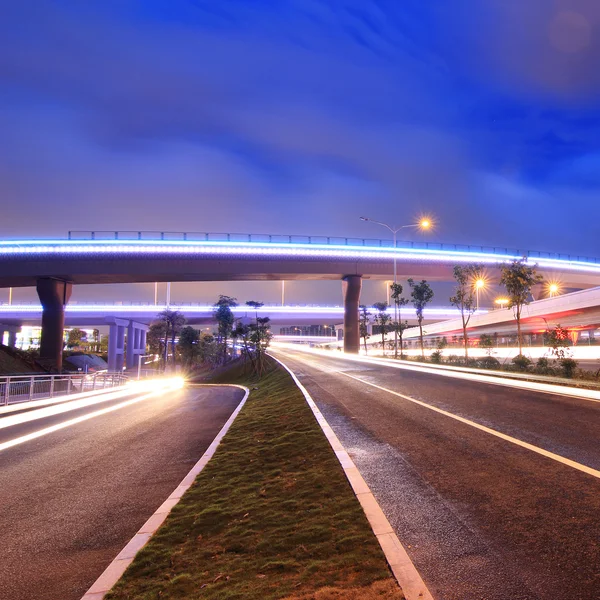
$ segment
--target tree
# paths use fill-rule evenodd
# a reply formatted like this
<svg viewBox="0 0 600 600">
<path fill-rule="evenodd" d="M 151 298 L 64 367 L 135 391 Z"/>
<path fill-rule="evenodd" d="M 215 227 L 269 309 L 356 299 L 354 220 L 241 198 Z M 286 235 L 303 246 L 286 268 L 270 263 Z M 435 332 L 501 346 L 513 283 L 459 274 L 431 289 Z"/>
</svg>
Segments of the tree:
<svg viewBox="0 0 600 600">
<path fill-rule="evenodd" d="M 237 299 L 224 295 L 220 295 L 218 301 L 213 305 L 215 309 L 213 314 L 218 326 L 218 330 L 219 342 L 222 347 L 222 352 L 223 362 L 227 362 L 228 352 L 228 340 L 233 330 L 235 319 L 232 309 L 238 305 Z"/>
<path fill-rule="evenodd" d="M 220 352 L 219 346 L 214 336 L 208 333 L 201 333 L 198 344 L 198 355 L 201 362 L 205 364 L 215 365 L 219 362 Z"/>
<path fill-rule="evenodd" d="M 489 334 L 481 334 L 479 340 L 479 347 L 485 349 L 488 357 L 491 357 L 492 353 L 492 349 L 493 349 L 495 345 L 495 341 L 493 336 Z"/>
<path fill-rule="evenodd" d="M 247 301 L 246 305 L 255 309 L 255 322 L 249 325 L 248 337 L 252 351 L 255 359 L 253 364 L 256 374 L 260 377 L 264 370 L 266 351 L 272 337 L 270 329 L 270 317 L 258 317 L 258 309 L 265 305 L 264 303 L 256 301 Z"/>
<path fill-rule="evenodd" d="M 100 349 L 100 331 L 97 329 L 93 329 L 92 338 L 92 351 L 97 353 Z"/>
<path fill-rule="evenodd" d="M 175 340 L 176 336 L 185 324 L 186 320 L 185 316 L 180 312 L 167 309 L 157 315 L 158 320 L 164 323 L 165 327 L 164 364 L 165 362 L 165 368 L 168 362 L 168 345 L 169 334 L 171 337 L 171 345 L 173 360 L 174 364 L 176 361 Z"/>
<path fill-rule="evenodd" d="M 239 322 L 233 332 L 234 335 L 241 340 L 243 347 L 242 355 L 245 361 L 249 360 L 253 372 L 259 377 L 261 377 L 265 367 L 265 358 L 267 349 L 272 338 L 272 334 L 270 330 L 270 317 L 258 317 L 258 308 L 262 307 L 264 303 L 253 301 L 249 301 L 245 303 L 256 310 L 254 323 L 250 323 L 246 324 Z"/>
<path fill-rule="evenodd" d="M 370 336 L 368 329 L 370 322 L 371 313 L 368 311 L 368 307 L 364 305 L 360 305 L 359 310 L 359 326 L 360 336 L 363 340 L 364 350 L 367 355 L 367 340 Z"/>
<path fill-rule="evenodd" d="M 186 326 L 181 329 L 179 336 L 178 348 L 179 348 L 184 364 L 189 367 L 192 366 L 198 357 L 199 353 L 199 343 L 200 335 L 199 331 L 190 326 Z"/>
<path fill-rule="evenodd" d="M 78 328 L 74 328 L 69 331 L 67 341 L 67 347 L 73 349 L 71 348 L 79 347 L 86 336 L 85 332 Z"/>
<path fill-rule="evenodd" d="M 149 350 L 151 353 L 160 357 L 164 357 L 164 349 L 165 347 L 164 342 L 166 339 L 167 334 L 166 329 L 166 323 L 162 321 L 153 321 L 150 325 L 147 335 L 147 343 Z"/>
<path fill-rule="evenodd" d="M 571 349 L 570 351 L 571 341 L 569 335 L 569 331 L 558 324 L 555 328 L 547 330 L 544 334 L 544 341 L 550 348 L 551 354 L 558 360 L 571 357 Z"/>
<path fill-rule="evenodd" d="M 411 278 L 408 282 L 411 289 L 411 296 L 413 305 L 415 308 L 420 334 L 420 345 L 423 358 L 424 356 L 424 349 L 422 324 L 424 316 L 423 312 L 428 303 L 432 300 L 434 295 L 433 291 L 425 279 L 417 283 Z"/>
<path fill-rule="evenodd" d="M 394 358 L 398 359 L 398 340 L 400 338 L 401 358 L 403 354 L 403 332 L 408 326 L 407 322 L 402 323 L 401 314 L 401 307 L 405 306 L 409 303 L 408 299 L 402 297 L 403 287 L 400 283 L 393 283 L 390 285 L 391 295 L 395 308 L 394 315 L 394 321 L 391 328 L 394 330 Z"/>
<path fill-rule="evenodd" d="M 474 264 L 468 264 L 463 266 L 457 264 L 453 270 L 453 276 L 456 281 L 455 294 L 450 297 L 450 303 L 454 306 L 458 308 L 461 314 L 465 355 L 468 359 L 468 337 L 467 330 L 468 324 L 472 315 L 476 309 L 476 293 L 475 282 L 480 276 L 482 269 L 480 265 Z"/>
<path fill-rule="evenodd" d="M 530 266 L 526 264 L 526 257 L 519 260 L 515 260 L 510 263 L 501 266 L 501 276 L 500 283 L 505 287 L 509 301 L 508 307 L 513 308 L 515 317 L 517 324 L 517 335 L 519 351 L 520 356 L 522 353 L 522 344 L 521 319 L 523 306 L 529 304 L 529 298 L 531 294 L 531 290 L 533 286 L 543 281 L 543 277 L 536 272 L 537 265 Z"/>
<path fill-rule="evenodd" d="M 392 317 L 387 313 L 389 306 L 386 302 L 374 302 L 373 307 L 377 312 L 377 313 L 374 319 L 375 322 L 380 328 L 382 339 L 382 343 L 383 353 L 385 356 L 385 336 L 391 329 Z"/>
</svg>

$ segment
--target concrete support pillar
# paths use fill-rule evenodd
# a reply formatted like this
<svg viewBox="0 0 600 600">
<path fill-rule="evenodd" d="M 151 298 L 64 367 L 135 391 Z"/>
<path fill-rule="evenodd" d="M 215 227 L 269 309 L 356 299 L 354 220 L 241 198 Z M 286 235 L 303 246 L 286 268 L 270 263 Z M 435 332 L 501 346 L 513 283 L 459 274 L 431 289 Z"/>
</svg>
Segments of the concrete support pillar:
<svg viewBox="0 0 600 600">
<path fill-rule="evenodd" d="M 127 369 L 131 369 L 135 366 L 136 352 L 137 348 L 136 343 L 136 330 L 134 326 L 134 322 L 130 321 L 127 330 L 127 342 L 126 361 L 126 365 Z"/>
<path fill-rule="evenodd" d="M 146 332 L 149 326 L 132 321 L 128 323 L 127 338 L 126 363 L 127 369 L 137 369 L 138 366 L 139 356 L 145 354 Z"/>
<path fill-rule="evenodd" d="M 38 279 L 37 284 L 37 292 L 43 309 L 42 318 L 42 326 L 40 346 L 40 358 L 59 371 L 62 369 L 62 358 L 64 343 L 64 310 L 70 298 L 72 291 L 72 284 L 67 282 L 55 279 Z"/>
<path fill-rule="evenodd" d="M 129 321 L 112 317 L 108 317 L 106 320 L 109 325 L 108 354 L 108 368 L 109 372 L 122 372 L 124 363 L 125 353 L 125 328 L 129 325 Z"/>
<path fill-rule="evenodd" d="M 17 336 L 17 332 L 16 328 L 14 329 L 9 329 L 8 342 L 8 346 L 12 348 L 16 348 Z"/>
<path fill-rule="evenodd" d="M 358 354 L 360 347 L 359 307 L 362 282 L 362 277 L 359 275 L 348 275 L 343 278 L 344 284 L 344 352 Z"/>
</svg>

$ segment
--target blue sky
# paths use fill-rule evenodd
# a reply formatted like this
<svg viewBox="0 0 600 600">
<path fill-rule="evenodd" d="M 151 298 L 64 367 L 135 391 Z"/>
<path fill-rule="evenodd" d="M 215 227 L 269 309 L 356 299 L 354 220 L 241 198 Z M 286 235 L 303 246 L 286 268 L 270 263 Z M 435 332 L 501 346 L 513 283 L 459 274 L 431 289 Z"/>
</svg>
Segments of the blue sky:
<svg viewBox="0 0 600 600">
<path fill-rule="evenodd" d="M 435 241 L 494 245 L 599 255 L 600 121 L 600 4 L 591 0 L 321 0 L 162 0 L 128 1 L 0 0 L 0 197 L 2 201 L 0 235 L 63 235 L 70 229 L 279 232 L 377 237 L 386 232 L 357 220 L 361 214 L 400 224 L 412 221 L 419 213 L 430 212 L 438 219 Z"/>
</svg>

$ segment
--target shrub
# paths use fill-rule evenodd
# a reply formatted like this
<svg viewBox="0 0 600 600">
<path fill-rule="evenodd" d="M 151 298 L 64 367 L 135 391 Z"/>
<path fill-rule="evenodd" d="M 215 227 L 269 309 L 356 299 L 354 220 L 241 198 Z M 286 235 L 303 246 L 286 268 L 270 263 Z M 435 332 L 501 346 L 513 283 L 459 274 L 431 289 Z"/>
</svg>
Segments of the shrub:
<svg viewBox="0 0 600 600">
<path fill-rule="evenodd" d="M 501 365 L 498 359 L 494 357 L 490 356 L 486 356 L 478 361 L 478 365 L 482 368 L 489 369 L 500 369 Z"/>
<path fill-rule="evenodd" d="M 544 374 L 549 374 L 553 372 L 553 370 L 551 366 L 550 361 L 547 357 L 540 357 L 537 361 L 535 369 L 537 373 Z"/>
<path fill-rule="evenodd" d="M 518 370 L 523 371 L 527 371 L 532 363 L 531 359 L 530 359 L 524 355 L 520 354 L 512 358 L 512 362 Z"/>
<path fill-rule="evenodd" d="M 577 365 L 577 361 L 571 358 L 563 358 L 559 361 L 561 367 L 563 371 L 564 376 L 568 378 L 572 378 L 576 371 Z"/>
<path fill-rule="evenodd" d="M 447 362 L 453 364 L 458 364 L 462 362 L 462 361 L 461 357 L 457 355 L 452 354 L 447 357 Z"/>
<path fill-rule="evenodd" d="M 432 363 L 439 364 L 442 362 L 442 352 L 439 350 L 435 350 L 437 351 L 432 352 L 430 357 Z"/>
</svg>

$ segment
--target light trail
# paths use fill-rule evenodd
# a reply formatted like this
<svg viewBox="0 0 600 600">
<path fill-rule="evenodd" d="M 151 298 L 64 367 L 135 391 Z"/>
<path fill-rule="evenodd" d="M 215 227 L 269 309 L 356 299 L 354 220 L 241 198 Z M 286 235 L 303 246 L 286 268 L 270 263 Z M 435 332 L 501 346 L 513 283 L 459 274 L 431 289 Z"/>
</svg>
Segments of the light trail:
<svg viewBox="0 0 600 600">
<path fill-rule="evenodd" d="M 600 390 L 589 390 L 566 386 L 529 381 L 523 381 L 506 377 L 482 374 L 478 373 L 473 370 L 469 371 L 462 367 L 442 366 L 437 367 L 416 365 L 404 363 L 399 364 L 395 359 L 371 358 L 364 356 L 346 354 L 341 352 L 323 351 L 295 344 L 273 343 L 273 349 L 282 348 L 330 358 L 334 360 L 339 359 L 355 363 L 368 364 L 418 372 L 439 376 L 478 382 L 493 385 L 524 389 L 547 394 L 571 397 L 600 403 Z"/>
<path fill-rule="evenodd" d="M 83 400 L 74 402 L 75 406 L 53 406 L 22 414 L 4 418 L 0 420 L 0 428 L 5 428 L 60 414 L 81 408 L 131 395 L 135 393 L 147 392 L 150 387 L 155 389 L 142 395 L 109 407 L 104 408 L 39 430 L 13 439 L 6 442 L 0 443 L 0 451 L 4 450 L 96 417 L 112 412 L 158 395 L 170 390 L 180 389 L 183 385 L 183 380 L 179 378 L 172 378 L 167 380 L 150 380 L 142 382 L 135 382 L 143 385 L 134 385 L 115 394 L 110 394 L 111 398 L 102 397 Z"/>
</svg>

